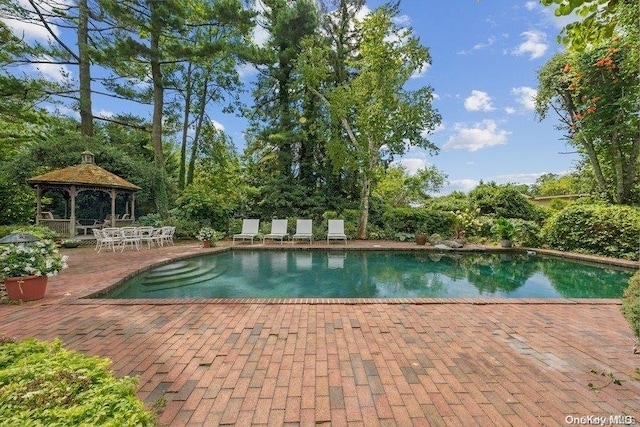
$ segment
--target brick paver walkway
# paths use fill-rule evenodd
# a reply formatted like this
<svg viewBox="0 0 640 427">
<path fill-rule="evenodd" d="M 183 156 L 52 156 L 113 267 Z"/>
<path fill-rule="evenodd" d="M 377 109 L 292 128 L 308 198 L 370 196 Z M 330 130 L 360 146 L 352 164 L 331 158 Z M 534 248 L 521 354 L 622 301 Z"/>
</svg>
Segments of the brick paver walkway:
<svg viewBox="0 0 640 427">
<path fill-rule="evenodd" d="M 95 254 L 90 248 L 70 250 L 70 268 L 51 280 L 46 299 L 23 305 L 0 305 L 0 333 L 15 337 L 60 338 L 66 346 L 93 355 L 110 357 L 116 376 L 139 375 L 139 395 L 149 407 L 160 401 L 167 402 L 158 419 L 160 425 L 182 426 L 251 425 L 351 426 L 474 425 L 567 425 L 580 417 L 628 415 L 640 423 L 640 355 L 632 355 L 633 337 L 616 301 L 548 302 L 486 301 L 437 302 L 431 301 L 361 303 L 246 302 L 242 303 L 154 301 L 128 302 L 79 299 L 82 295 L 110 286 L 119 279 L 155 262 L 202 250 L 191 244 L 167 248 Z M 622 384 L 607 384 L 609 373 Z M 591 391 L 589 383 L 600 389 Z"/>
</svg>

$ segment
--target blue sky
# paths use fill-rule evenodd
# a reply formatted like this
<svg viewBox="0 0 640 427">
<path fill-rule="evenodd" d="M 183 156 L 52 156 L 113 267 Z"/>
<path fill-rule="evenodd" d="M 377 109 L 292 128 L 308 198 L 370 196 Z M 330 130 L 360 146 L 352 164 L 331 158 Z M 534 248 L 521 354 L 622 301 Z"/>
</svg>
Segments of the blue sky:
<svg viewBox="0 0 640 427">
<path fill-rule="evenodd" d="M 408 22 L 431 53 L 432 65 L 421 77 L 412 80 L 408 87 L 428 84 L 434 88 L 436 97 L 433 103 L 442 116 L 442 125 L 430 138 L 441 150 L 438 155 L 430 157 L 421 150 L 412 150 L 400 161 L 410 169 L 426 164 L 433 164 L 448 175 L 449 183 L 443 192 L 471 189 L 480 181 L 531 183 L 542 174 L 549 172 L 563 174 L 573 169 L 577 156 L 558 153 L 572 151 L 563 140 L 561 132 L 555 129 L 555 116 L 540 123 L 534 114 L 532 97 L 536 94 L 538 70 L 561 48 L 556 41 L 556 36 L 566 22 L 554 17 L 552 9 L 543 7 L 538 1 L 497 1 L 493 0 L 445 2 L 435 1 L 404 0 L 401 5 L 402 22 Z M 371 1 L 369 6 L 374 7 L 380 3 Z"/>
<path fill-rule="evenodd" d="M 448 175 L 449 182 L 441 194 L 456 190 L 469 191 L 480 181 L 532 183 L 543 173 L 566 173 L 573 169 L 577 156 L 559 153 L 573 150 L 562 139 L 562 133 L 554 128 L 558 121 L 552 116 L 541 123 L 534 115 L 532 98 L 536 92 L 538 70 L 561 48 L 556 41 L 556 36 L 567 21 L 554 17 L 552 9 L 543 7 L 538 1 L 467 0 L 463 1 L 403 0 L 397 21 L 399 25 L 411 27 L 423 44 L 430 49 L 433 64 L 407 83 L 408 89 L 429 85 L 435 90 L 434 106 L 442 115 L 442 125 L 429 137 L 440 149 L 439 155 L 431 156 L 422 150 L 412 149 L 399 160 L 411 172 L 427 165 L 433 165 Z M 150 107 L 97 97 L 94 101 L 94 114 L 108 116 L 119 113 L 136 114 L 151 119 Z M 210 116 L 232 137 L 237 148 L 243 150 L 246 121 L 238 116 L 221 113 L 222 105 L 210 109 Z M 44 30 L 13 21 L 5 21 L 18 33 L 32 39 L 44 39 Z M 59 67 L 40 65 L 40 71 L 50 79 L 62 79 Z M 241 74 L 249 90 L 255 74 L 248 68 L 243 68 Z M 379 0 L 369 0 L 363 14 L 384 2 Z M 57 106 L 60 113 L 78 116 L 77 111 Z M 254 35 L 257 41 L 265 40 L 265 32 L 255 31 Z M 75 69 L 66 69 L 71 78 L 78 75 Z"/>
</svg>

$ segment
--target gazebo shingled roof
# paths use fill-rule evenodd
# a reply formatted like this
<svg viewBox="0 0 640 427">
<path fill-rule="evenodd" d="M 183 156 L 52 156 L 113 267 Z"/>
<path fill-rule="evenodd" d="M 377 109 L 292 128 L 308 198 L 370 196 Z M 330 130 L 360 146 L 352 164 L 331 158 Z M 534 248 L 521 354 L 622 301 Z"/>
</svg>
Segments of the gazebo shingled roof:
<svg viewBox="0 0 640 427">
<path fill-rule="evenodd" d="M 91 186 L 116 188 L 134 191 L 140 190 L 141 188 L 118 176 L 98 166 L 94 163 L 81 163 L 64 169 L 56 170 L 37 176 L 27 179 L 28 184 L 58 184 L 63 185 L 74 184 Z"/>
</svg>

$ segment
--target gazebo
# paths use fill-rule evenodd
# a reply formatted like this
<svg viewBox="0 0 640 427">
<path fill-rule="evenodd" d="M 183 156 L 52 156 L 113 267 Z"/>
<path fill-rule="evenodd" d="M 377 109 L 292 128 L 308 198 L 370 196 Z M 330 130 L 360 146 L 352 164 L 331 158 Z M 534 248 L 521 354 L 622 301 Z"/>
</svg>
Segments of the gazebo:
<svg viewBox="0 0 640 427">
<path fill-rule="evenodd" d="M 117 223 L 116 208 L 116 195 L 125 194 L 125 214 L 129 217 L 126 222 L 133 222 L 135 218 L 135 192 L 141 188 L 114 174 L 96 165 L 94 155 L 86 150 L 82 155 L 82 160 L 80 164 L 53 171 L 27 179 L 28 183 L 37 189 L 37 200 L 36 224 L 42 223 L 54 229 L 60 234 L 74 236 L 79 226 L 83 228 L 86 234 L 87 227 L 77 222 L 76 209 L 76 198 L 82 191 L 101 191 L 110 195 L 111 202 L 110 217 L 110 225 L 115 227 Z M 61 191 L 67 194 L 70 200 L 69 219 L 57 219 L 51 216 L 45 219 L 41 204 L 43 193 L 48 190 Z"/>
</svg>

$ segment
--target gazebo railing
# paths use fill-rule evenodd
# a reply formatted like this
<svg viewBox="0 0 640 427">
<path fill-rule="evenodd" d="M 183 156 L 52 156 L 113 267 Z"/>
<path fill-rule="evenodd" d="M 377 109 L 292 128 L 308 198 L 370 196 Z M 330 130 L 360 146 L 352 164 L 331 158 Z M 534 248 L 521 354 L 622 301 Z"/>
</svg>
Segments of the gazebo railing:
<svg viewBox="0 0 640 427">
<path fill-rule="evenodd" d="M 39 222 L 40 224 L 48 227 L 56 231 L 60 235 L 70 235 L 70 227 L 71 221 L 68 219 L 40 219 Z"/>
</svg>

